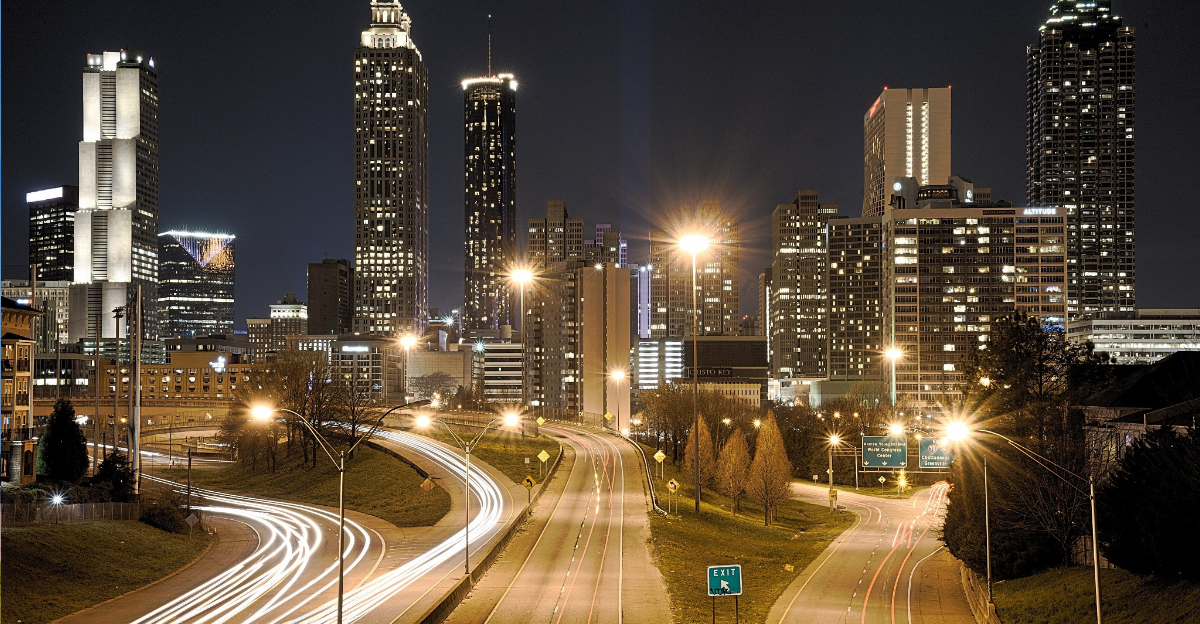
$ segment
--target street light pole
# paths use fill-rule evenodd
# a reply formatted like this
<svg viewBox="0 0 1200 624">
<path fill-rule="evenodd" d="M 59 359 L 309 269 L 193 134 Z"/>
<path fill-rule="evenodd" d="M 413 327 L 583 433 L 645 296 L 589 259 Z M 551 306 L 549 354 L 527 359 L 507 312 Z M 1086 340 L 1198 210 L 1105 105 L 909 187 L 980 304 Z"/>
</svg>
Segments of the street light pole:
<svg viewBox="0 0 1200 624">
<path fill-rule="evenodd" d="M 692 434 L 695 441 L 694 447 L 695 487 L 695 513 L 700 514 L 701 491 L 699 445 L 698 378 L 698 320 L 699 312 L 697 304 L 696 281 L 696 264 L 697 252 L 693 250 L 691 256 L 692 297 L 693 317 L 692 321 L 693 355 L 692 378 L 693 384 L 693 425 Z"/>
<path fill-rule="evenodd" d="M 338 582 L 337 624 L 343 624 L 344 588 L 344 547 L 345 541 L 344 518 L 344 479 L 346 468 L 345 461 L 346 455 L 353 452 L 361 442 L 371 437 L 388 414 L 398 410 L 423 406 L 430 402 L 426 400 L 392 407 L 383 413 L 366 433 L 355 441 L 347 451 L 337 451 L 338 459 L 333 456 L 334 449 L 332 444 L 323 436 L 318 431 L 309 420 L 297 412 L 286 408 L 272 408 L 265 406 L 255 406 L 251 411 L 253 418 L 263 421 L 270 421 L 273 410 L 293 414 L 318 442 L 339 473 L 339 513 L 338 564 L 339 573 Z M 190 450 L 189 452 L 189 474 L 190 472 Z"/>
<path fill-rule="evenodd" d="M 985 533 L 986 555 L 987 588 L 988 592 L 988 601 L 992 603 L 992 585 L 991 562 L 990 537 L 990 517 L 989 494 L 988 467 L 986 454 L 984 457 L 984 467 L 983 471 L 984 483 L 985 513 Z"/>
<path fill-rule="evenodd" d="M 1094 581 L 1097 624 L 1102 624 L 1101 607 L 1101 592 L 1099 574 L 1098 547 L 1098 536 L 1096 520 L 1096 508 L 1094 482 L 1094 476 L 1089 474 L 1089 495 L 1091 512 L 1092 544 L 1092 552 L 1094 572 Z"/>
<path fill-rule="evenodd" d="M 465 456 L 465 476 L 464 480 L 466 491 L 466 510 L 464 530 L 464 563 L 465 577 L 470 575 L 469 557 L 470 491 L 470 460 L 471 452 L 489 428 L 498 421 L 503 421 L 506 426 L 515 426 L 520 420 L 518 415 L 511 413 L 499 418 L 494 418 L 484 425 L 483 429 L 469 442 L 464 441 L 447 422 L 440 418 L 432 419 L 427 416 L 418 416 L 417 425 L 423 428 L 427 427 L 433 422 L 437 422 L 443 425 L 464 452 Z"/>
</svg>

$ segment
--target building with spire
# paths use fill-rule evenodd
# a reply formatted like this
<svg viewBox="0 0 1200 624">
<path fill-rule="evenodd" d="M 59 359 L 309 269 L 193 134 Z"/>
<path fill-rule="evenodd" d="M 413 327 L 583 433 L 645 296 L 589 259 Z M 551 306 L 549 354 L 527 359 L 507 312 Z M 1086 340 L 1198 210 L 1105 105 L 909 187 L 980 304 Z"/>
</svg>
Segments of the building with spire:
<svg viewBox="0 0 1200 624">
<path fill-rule="evenodd" d="M 354 53 L 354 209 L 355 213 L 354 332 L 392 336 L 422 331 L 427 321 L 428 293 L 428 114 L 428 73 L 419 50 L 411 38 L 411 20 L 398 1 L 371 0 L 372 25 L 363 32 Z"/>
<path fill-rule="evenodd" d="M 1066 212 L 1067 248 L 1067 315 L 1072 318 L 1099 313 L 1131 311 L 1135 309 L 1135 29 L 1123 26 L 1121 18 L 1112 13 L 1110 0 L 1056 0 L 1049 19 L 1040 27 L 1038 44 L 1028 46 L 1027 203 L 1031 206 L 1062 207 Z"/>
<path fill-rule="evenodd" d="M 515 100 L 518 83 L 512 73 L 492 74 L 490 35 L 489 29 L 488 70 L 485 76 L 463 80 L 464 100 L 464 150 L 465 276 L 463 322 L 466 330 L 496 330 L 505 325 L 513 325 L 513 295 L 510 291 L 508 277 L 515 263 L 516 218 L 515 189 Z"/>
<path fill-rule="evenodd" d="M 128 304 L 136 286 L 142 286 L 145 335 L 153 340 L 158 327 L 155 319 L 158 272 L 158 106 L 157 75 L 154 59 L 141 51 L 125 50 L 88 55 L 83 74 L 83 138 L 79 145 L 79 176 L 78 207 L 74 219 L 73 283 L 70 296 L 70 341 L 116 335 L 118 321 L 111 312 Z"/>
</svg>

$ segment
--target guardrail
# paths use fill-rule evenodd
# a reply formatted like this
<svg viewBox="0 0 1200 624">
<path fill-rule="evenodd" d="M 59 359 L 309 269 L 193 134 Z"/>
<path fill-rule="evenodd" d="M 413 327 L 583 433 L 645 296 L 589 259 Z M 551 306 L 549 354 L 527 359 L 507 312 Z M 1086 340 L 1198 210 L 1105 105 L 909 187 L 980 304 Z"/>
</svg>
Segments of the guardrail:
<svg viewBox="0 0 1200 624">
<path fill-rule="evenodd" d="M 642 459 L 642 464 L 645 472 L 653 510 L 664 517 L 668 515 L 666 511 L 658 505 L 656 490 L 654 486 L 653 475 L 644 450 L 639 442 L 632 440 L 628 441 L 634 445 Z"/>
</svg>

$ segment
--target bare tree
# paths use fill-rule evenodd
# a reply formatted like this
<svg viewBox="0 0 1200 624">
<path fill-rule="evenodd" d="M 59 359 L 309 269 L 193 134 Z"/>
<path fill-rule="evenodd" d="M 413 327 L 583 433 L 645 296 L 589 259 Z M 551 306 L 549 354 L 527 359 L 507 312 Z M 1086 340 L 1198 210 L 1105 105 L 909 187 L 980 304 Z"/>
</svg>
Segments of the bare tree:
<svg viewBox="0 0 1200 624">
<path fill-rule="evenodd" d="M 431 398 L 436 394 L 444 396 L 455 389 L 456 385 L 453 378 L 445 372 L 439 371 L 431 373 L 414 378 L 410 381 L 410 388 L 417 399 L 427 399 Z"/>
<path fill-rule="evenodd" d="M 768 414 L 759 429 L 754 459 L 751 465 L 746 491 L 751 498 L 762 505 L 764 509 L 764 524 L 769 526 L 775 517 L 778 505 L 790 496 L 792 472 L 782 437 L 773 414 Z"/>
<path fill-rule="evenodd" d="M 716 473 L 716 460 L 713 447 L 713 441 L 705 417 L 701 414 L 699 432 L 689 432 L 687 444 L 684 451 L 684 471 L 683 478 L 688 482 L 694 481 L 696 468 L 694 446 L 699 438 L 700 483 L 704 486 L 711 485 Z"/>
<path fill-rule="evenodd" d="M 744 434 L 740 428 L 735 430 L 720 453 L 717 465 L 717 488 L 720 493 L 730 498 L 731 513 L 736 514 L 740 509 L 740 498 L 745 491 L 748 482 L 749 474 L 750 457 Z"/>
</svg>

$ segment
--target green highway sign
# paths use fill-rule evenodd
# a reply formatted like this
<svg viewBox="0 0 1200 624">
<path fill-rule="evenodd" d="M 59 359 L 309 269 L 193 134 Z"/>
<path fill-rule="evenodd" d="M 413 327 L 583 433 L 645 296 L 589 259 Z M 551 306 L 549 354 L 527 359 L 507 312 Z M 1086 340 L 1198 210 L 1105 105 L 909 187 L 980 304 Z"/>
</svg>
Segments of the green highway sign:
<svg viewBox="0 0 1200 624">
<path fill-rule="evenodd" d="M 862 467 L 867 468 L 907 468 L 907 438 L 903 436 L 863 436 L 862 457 Z"/>
<path fill-rule="evenodd" d="M 919 441 L 918 447 L 919 451 L 919 469 L 943 470 L 948 469 L 953 458 L 951 450 L 944 439 L 934 438 L 924 438 Z"/>
<path fill-rule="evenodd" d="M 707 578 L 708 596 L 737 596 L 742 594 L 742 578 L 740 565 L 725 565 L 723 566 L 709 566 L 707 570 Z"/>
</svg>

